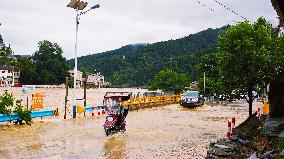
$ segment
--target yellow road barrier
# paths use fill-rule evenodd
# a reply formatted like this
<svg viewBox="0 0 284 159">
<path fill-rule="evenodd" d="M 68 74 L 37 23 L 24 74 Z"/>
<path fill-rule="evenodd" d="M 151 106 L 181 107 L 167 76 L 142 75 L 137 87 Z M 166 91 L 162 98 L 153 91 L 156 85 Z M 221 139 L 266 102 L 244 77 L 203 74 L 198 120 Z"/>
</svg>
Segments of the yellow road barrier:
<svg viewBox="0 0 284 159">
<path fill-rule="evenodd" d="M 128 101 L 130 102 L 125 102 L 124 101 L 123 106 L 128 106 L 132 108 L 132 109 L 136 109 L 135 108 L 139 109 L 143 107 L 149 107 L 154 106 L 165 105 L 175 103 L 180 101 L 180 95 L 172 95 L 168 96 L 156 96 L 150 97 L 152 96 L 146 97 L 148 96 L 144 97 L 132 98 Z"/>
</svg>

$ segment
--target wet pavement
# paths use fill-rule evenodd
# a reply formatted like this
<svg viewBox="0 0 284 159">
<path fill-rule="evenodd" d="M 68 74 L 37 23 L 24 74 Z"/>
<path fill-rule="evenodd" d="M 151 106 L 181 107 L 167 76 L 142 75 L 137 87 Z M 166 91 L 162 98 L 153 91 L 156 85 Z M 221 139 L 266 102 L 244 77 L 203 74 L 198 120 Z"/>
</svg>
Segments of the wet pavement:
<svg viewBox="0 0 284 159">
<path fill-rule="evenodd" d="M 210 106 L 206 105 L 193 109 L 183 108 L 176 104 L 156 108 L 152 108 L 135 111 L 131 111 L 127 117 L 127 131 L 124 133 L 119 133 L 106 137 L 102 126 L 104 122 L 104 116 L 92 118 L 89 112 L 85 117 L 63 120 L 61 116 L 57 118 L 49 117 L 35 120 L 32 126 L 15 126 L 11 124 L 0 125 L 0 158 L 48 158 L 52 159 L 71 158 L 99 158 L 113 159 L 138 158 L 204 158 L 210 142 L 216 141 L 217 139 L 225 137 L 227 126 L 227 121 L 236 116 L 237 124 L 245 120 L 248 114 L 247 103 L 240 103 L 226 106 Z M 256 110 L 259 103 L 254 104 L 254 110 Z"/>
</svg>

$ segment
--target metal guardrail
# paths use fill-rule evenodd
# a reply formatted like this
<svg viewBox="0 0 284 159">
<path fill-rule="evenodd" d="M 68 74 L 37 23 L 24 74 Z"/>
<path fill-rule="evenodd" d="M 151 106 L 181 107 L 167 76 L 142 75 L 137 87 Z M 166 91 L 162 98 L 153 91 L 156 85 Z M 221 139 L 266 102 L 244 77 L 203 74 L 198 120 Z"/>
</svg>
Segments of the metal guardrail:
<svg viewBox="0 0 284 159">
<path fill-rule="evenodd" d="M 156 96 L 150 97 L 144 96 L 146 97 L 131 98 L 128 102 L 124 102 L 123 105 L 124 106 L 128 106 L 132 108 L 133 111 L 136 108 L 141 109 L 139 108 L 145 107 L 158 106 L 175 103 L 180 101 L 180 95 L 172 95 L 170 96 Z M 76 111 L 79 113 L 86 112 L 91 112 L 94 110 L 103 110 L 106 108 L 103 106 L 88 106 L 84 107 L 80 107 L 81 109 Z"/>
<path fill-rule="evenodd" d="M 42 110 L 38 111 L 32 111 L 30 115 L 31 115 L 31 118 L 44 117 L 49 116 L 53 116 L 54 114 L 54 110 Z M 9 115 L 0 114 L 0 122 L 4 122 L 9 121 L 19 120 L 20 118 L 20 116 L 18 114 L 14 113 L 13 113 Z"/>
<path fill-rule="evenodd" d="M 94 107 L 94 110 L 99 110 L 104 109 L 104 106 L 88 106 L 84 108 L 85 110 L 85 112 L 91 112 Z"/>
<path fill-rule="evenodd" d="M 154 106 L 170 104 L 174 103 L 179 102 L 180 98 L 180 95 L 173 95 L 169 96 L 156 96 L 150 97 L 144 96 L 146 97 L 132 98 L 131 97 L 130 102 L 124 103 L 123 102 L 123 106 L 130 106 L 133 110 L 136 107 L 140 108 L 150 106 Z"/>
</svg>

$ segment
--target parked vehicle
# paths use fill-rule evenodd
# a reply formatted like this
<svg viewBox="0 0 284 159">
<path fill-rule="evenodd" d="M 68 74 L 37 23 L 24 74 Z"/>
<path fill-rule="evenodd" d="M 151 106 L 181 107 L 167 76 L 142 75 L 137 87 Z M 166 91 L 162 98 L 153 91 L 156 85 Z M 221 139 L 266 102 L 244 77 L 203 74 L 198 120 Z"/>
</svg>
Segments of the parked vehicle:
<svg viewBox="0 0 284 159">
<path fill-rule="evenodd" d="M 198 91 L 189 91 L 185 92 L 181 97 L 180 104 L 182 106 L 200 106 L 204 104 L 204 97 L 201 95 L 199 95 Z"/>
<path fill-rule="evenodd" d="M 104 129 L 107 137 L 113 133 L 126 131 L 126 123 L 125 119 L 128 113 L 128 108 L 125 108 L 120 104 L 124 101 L 126 101 L 130 99 L 130 93 L 126 92 L 107 92 L 105 96 L 104 97 L 104 106 L 107 113 L 106 122 L 105 120 Z"/>
</svg>

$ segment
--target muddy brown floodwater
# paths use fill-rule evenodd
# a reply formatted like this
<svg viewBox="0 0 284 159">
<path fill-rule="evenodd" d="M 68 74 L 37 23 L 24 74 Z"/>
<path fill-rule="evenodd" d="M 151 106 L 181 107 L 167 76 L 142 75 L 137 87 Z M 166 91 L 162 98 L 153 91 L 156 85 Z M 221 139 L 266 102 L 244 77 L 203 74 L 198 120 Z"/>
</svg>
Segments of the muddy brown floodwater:
<svg viewBox="0 0 284 159">
<path fill-rule="evenodd" d="M 127 131 L 124 133 L 119 133 L 106 137 L 102 126 L 104 121 L 104 117 L 96 118 L 92 118 L 89 113 L 86 117 L 82 117 L 75 119 L 62 120 L 62 117 L 56 118 L 49 117 L 35 120 L 32 126 L 26 126 L 0 125 L 0 158 L 32 158 L 65 159 L 90 158 L 123 159 L 128 158 L 132 159 L 141 158 L 204 158 L 210 142 L 216 141 L 216 139 L 225 137 L 227 126 L 227 122 L 231 117 L 236 116 L 237 125 L 244 120 L 248 114 L 246 103 L 237 104 L 225 106 L 212 106 L 205 105 L 194 109 L 185 109 L 176 104 L 155 108 L 139 110 L 130 112 L 127 118 Z M 254 111 L 261 104 L 257 102 L 254 106 Z"/>
</svg>

